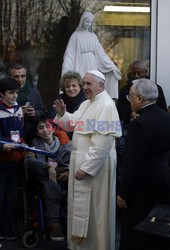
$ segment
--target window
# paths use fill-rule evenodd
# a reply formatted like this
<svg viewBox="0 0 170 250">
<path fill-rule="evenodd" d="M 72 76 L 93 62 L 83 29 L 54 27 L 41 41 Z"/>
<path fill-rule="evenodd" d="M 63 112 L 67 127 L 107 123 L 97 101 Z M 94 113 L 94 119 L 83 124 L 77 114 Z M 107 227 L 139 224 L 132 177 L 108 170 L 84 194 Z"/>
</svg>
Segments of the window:
<svg viewBox="0 0 170 250">
<path fill-rule="evenodd" d="M 80 17 L 84 10 L 90 11 L 96 16 L 95 31 L 102 45 L 109 56 L 117 65 L 123 74 L 123 78 L 120 82 L 120 87 L 126 84 L 126 80 L 130 64 L 137 59 L 145 60 L 149 67 L 150 53 L 150 13 L 113 12 L 109 11 L 104 11 L 104 6 L 125 6 L 150 7 L 150 0 L 135 1 L 125 0 L 119 1 L 115 0 L 109 1 L 81 0 L 78 6 L 78 0 L 57 1 L 53 0 L 12 0 L 14 1 L 0 0 L 0 59 L 8 69 L 10 63 L 19 62 L 25 64 L 28 72 L 27 79 L 37 85 L 47 109 L 52 104 L 59 90 L 59 82 L 61 74 L 61 69 L 64 52 L 70 36 L 77 26 Z"/>
<path fill-rule="evenodd" d="M 120 88 L 126 84 L 128 75 L 129 67 L 131 63 L 135 60 L 144 60 L 149 70 L 150 58 L 150 11 L 145 13 L 139 11 L 144 11 L 140 8 L 146 7 L 150 10 L 150 1 L 145 0 L 139 1 L 127 1 L 121 0 L 123 1 L 107 1 L 103 1 L 103 10 L 97 16 L 97 31 L 102 44 L 105 49 L 110 57 L 117 64 L 123 75 L 123 78 L 120 82 Z M 125 12 L 121 12 L 121 10 L 118 12 L 108 11 L 104 11 L 104 7 L 111 7 L 115 6 L 120 8 L 125 7 Z M 132 12 L 128 11 L 128 7 L 137 7 L 139 12 Z M 105 33 L 105 35 L 100 35 L 100 34 Z"/>
</svg>

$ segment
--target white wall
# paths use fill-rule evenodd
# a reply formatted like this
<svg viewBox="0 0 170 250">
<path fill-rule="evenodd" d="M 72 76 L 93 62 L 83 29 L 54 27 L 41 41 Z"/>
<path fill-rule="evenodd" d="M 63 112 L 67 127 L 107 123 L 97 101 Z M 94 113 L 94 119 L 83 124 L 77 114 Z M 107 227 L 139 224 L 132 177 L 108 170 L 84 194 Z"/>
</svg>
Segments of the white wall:
<svg viewBox="0 0 170 250">
<path fill-rule="evenodd" d="M 157 57 L 157 21 L 156 23 L 157 17 L 157 0 L 152 0 L 151 3 L 151 44 L 150 67 L 150 76 L 151 80 L 156 81 L 156 73 Z"/>
<path fill-rule="evenodd" d="M 155 62 L 156 62 L 155 69 L 155 79 L 158 84 L 162 86 L 166 99 L 168 107 L 170 104 L 170 0 L 152 0 L 152 2 L 155 7 L 154 12 L 155 10 L 155 15 L 153 12 L 153 17 L 156 16 L 155 23 L 156 24 L 152 23 L 153 27 L 156 25 L 155 36 L 156 34 L 156 40 L 155 44 L 156 52 L 155 50 L 156 55 Z M 151 60 L 155 57 L 154 56 L 151 52 L 152 58 L 151 56 Z M 152 39 L 151 46 L 154 45 L 154 42 Z M 150 37 L 152 38 L 153 39 L 154 35 Z M 152 65 L 154 65 L 154 62 L 152 62 Z M 156 7 L 156 3 L 157 1 L 157 5 Z"/>
</svg>

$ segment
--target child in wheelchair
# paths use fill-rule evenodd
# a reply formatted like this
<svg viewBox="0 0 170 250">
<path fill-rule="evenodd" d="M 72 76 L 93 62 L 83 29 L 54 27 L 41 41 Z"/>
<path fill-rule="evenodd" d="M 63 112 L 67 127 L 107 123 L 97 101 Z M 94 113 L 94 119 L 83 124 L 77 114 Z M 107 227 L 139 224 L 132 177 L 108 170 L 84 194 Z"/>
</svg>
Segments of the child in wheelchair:
<svg viewBox="0 0 170 250">
<path fill-rule="evenodd" d="M 32 142 L 32 146 L 41 150 L 43 150 L 56 155 L 56 159 L 54 158 L 49 158 L 48 156 L 37 153 L 30 152 L 26 153 L 25 162 L 26 169 L 29 179 L 34 180 L 40 187 L 44 205 L 45 207 L 45 216 L 47 220 L 51 239 L 55 241 L 60 241 L 65 239 L 61 224 L 62 224 L 61 208 L 63 200 L 63 194 L 67 197 L 67 188 L 68 170 L 68 166 L 70 157 L 71 149 L 71 143 L 65 131 L 61 131 L 62 135 L 60 133 L 60 139 L 54 135 L 55 132 L 51 125 L 45 117 L 41 117 L 36 123 L 36 130 L 37 136 Z M 63 146 L 62 142 L 64 138 L 65 143 Z"/>
</svg>

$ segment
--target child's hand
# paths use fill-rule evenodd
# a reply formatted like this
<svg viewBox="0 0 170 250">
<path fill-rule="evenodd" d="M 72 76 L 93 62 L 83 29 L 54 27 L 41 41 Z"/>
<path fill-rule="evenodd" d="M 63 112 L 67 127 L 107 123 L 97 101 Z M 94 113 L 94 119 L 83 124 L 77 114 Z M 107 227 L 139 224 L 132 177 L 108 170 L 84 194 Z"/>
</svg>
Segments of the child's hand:
<svg viewBox="0 0 170 250">
<path fill-rule="evenodd" d="M 4 144 L 3 147 L 3 151 L 11 151 L 16 149 L 15 144 L 14 145 L 12 144 Z"/>
<path fill-rule="evenodd" d="M 49 179 L 52 181 L 56 182 L 56 171 L 54 167 L 49 167 L 48 169 Z"/>
<path fill-rule="evenodd" d="M 48 160 L 48 167 L 49 179 L 52 181 L 56 182 L 56 176 L 57 178 L 56 170 L 57 164 L 58 166 L 57 162 L 50 158 Z"/>
</svg>

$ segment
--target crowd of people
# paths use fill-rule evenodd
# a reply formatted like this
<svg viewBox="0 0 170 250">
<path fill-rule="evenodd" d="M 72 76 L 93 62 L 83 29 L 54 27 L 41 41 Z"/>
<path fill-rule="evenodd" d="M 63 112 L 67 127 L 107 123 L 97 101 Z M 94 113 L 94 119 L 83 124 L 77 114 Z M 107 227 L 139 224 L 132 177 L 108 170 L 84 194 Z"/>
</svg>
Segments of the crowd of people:
<svg viewBox="0 0 170 250">
<path fill-rule="evenodd" d="M 27 69 L 23 64 L 16 62 L 9 65 L 7 71 L 4 64 L 0 64 L 0 200 L 0 240 L 14 240 L 18 238 L 13 229 L 13 211 L 18 179 L 21 169 L 25 166 L 26 175 L 31 184 L 38 185 L 44 203 L 47 226 L 51 240 L 60 241 L 67 239 L 67 247 L 71 250 L 115 250 L 116 214 L 116 205 L 121 211 L 122 223 L 120 245 L 120 250 L 155 250 L 159 249 L 158 239 L 153 239 L 137 233 L 135 228 L 148 214 L 153 207 L 158 204 L 167 204 L 170 200 L 170 170 L 169 166 L 170 138 L 170 117 L 162 88 L 147 77 L 147 70 L 144 62 L 140 60 L 133 61 L 130 67 L 130 77 L 127 85 L 121 89 L 118 98 L 116 83 L 110 89 L 111 79 L 118 80 L 122 77 L 117 67 L 105 53 L 92 29 L 94 17 L 91 13 L 85 12 L 82 16 L 78 27 L 69 40 L 63 60 L 63 70 L 60 82 L 60 87 L 63 93 L 59 95 L 57 94 L 52 106 L 47 111 L 38 89 L 29 81 Z M 61 214 L 62 198 L 63 191 L 67 198 L 67 229 L 63 230 Z M 17 144 L 28 145 L 40 151 L 18 150 Z M 167 250 L 170 245 L 169 241 L 161 241 L 162 249 Z"/>
</svg>

